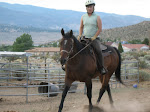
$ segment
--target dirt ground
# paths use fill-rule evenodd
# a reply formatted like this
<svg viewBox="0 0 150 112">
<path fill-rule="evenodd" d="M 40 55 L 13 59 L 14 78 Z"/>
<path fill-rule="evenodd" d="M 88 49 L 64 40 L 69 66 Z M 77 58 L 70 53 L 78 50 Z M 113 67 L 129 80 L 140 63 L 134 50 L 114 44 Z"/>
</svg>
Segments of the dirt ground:
<svg viewBox="0 0 150 112">
<path fill-rule="evenodd" d="M 142 82 L 138 84 L 138 88 L 134 88 L 131 86 L 127 88 L 122 86 L 117 88 L 113 88 L 111 89 L 112 95 L 114 102 L 114 108 L 110 105 L 107 93 L 105 93 L 101 100 L 100 104 L 96 107 L 96 101 L 98 97 L 99 89 L 101 86 L 99 82 L 94 82 L 93 85 L 93 95 L 92 100 L 94 107 L 92 111 L 93 112 L 150 112 L 150 81 L 146 81 L 148 82 Z M 2 96 L 0 98 L 0 112 L 57 112 L 61 98 L 61 94 L 60 94 L 56 97 L 51 97 L 49 98 L 45 96 L 29 96 L 28 101 L 30 102 L 26 103 L 26 97 L 24 96 L 8 96 L 10 97 Z M 72 93 L 68 93 L 67 97 L 66 97 L 64 105 L 63 112 L 88 112 L 88 99 L 86 95 L 84 95 L 83 90 L 82 92 Z M 25 93 L 26 89 L 24 88 L 20 89 L 17 88 L 13 91 L 18 93 L 24 91 Z M 37 90 L 35 89 L 29 90 L 32 93 L 37 92 Z M 80 85 L 80 88 L 83 88 L 83 85 Z"/>
</svg>

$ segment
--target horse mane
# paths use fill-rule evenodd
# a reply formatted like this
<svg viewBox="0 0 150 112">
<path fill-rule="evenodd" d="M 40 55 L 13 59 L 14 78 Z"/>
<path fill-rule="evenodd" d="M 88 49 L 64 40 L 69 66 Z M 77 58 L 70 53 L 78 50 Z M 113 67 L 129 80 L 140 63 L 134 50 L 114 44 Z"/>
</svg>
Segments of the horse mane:
<svg viewBox="0 0 150 112">
<path fill-rule="evenodd" d="M 85 45 L 84 45 L 78 41 L 76 37 L 73 35 L 71 37 L 69 32 L 68 31 L 65 35 L 65 38 L 72 38 L 73 39 L 76 46 L 77 52 L 81 50 L 81 49 L 85 47 Z M 81 54 L 85 54 L 89 53 L 89 49 L 85 49 L 81 52 L 79 53 Z"/>
</svg>

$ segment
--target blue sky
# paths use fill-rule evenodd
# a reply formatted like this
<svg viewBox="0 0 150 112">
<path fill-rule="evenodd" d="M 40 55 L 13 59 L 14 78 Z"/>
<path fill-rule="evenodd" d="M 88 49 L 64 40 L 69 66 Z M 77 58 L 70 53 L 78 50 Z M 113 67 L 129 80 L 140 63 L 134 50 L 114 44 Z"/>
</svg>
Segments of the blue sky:
<svg viewBox="0 0 150 112">
<path fill-rule="evenodd" d="M 150 0 L 95 0 L 96 3 L 95 10 L 100 12 L 113 13 L 123 15 L 135 15 L 150 18 L 150 12 L 149 14 L 150 8 L 149 3 L 150 5 Z M 84 5 L 86 0 L 0 0 L 0 2 L 14 3 L 30 5 L 40 6 L 43 7 L 57 9 L 63 9 L 79 11 L 85 12 L 86 10 Z"/>
</svg>

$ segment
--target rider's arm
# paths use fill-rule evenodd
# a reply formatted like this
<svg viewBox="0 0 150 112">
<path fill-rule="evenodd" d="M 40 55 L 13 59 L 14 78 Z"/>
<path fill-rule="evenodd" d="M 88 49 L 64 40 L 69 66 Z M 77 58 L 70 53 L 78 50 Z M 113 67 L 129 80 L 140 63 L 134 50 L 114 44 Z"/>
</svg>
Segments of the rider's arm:
<svg viewBox="0 0 150 112">
<path fill-rule="evenodd" d="M 81 17 L 80 27 L 79 32 L 78 40 L 80 40 L 81 37 L 83 32 L 83 26 L 84 28 L 83 21 L 83 17 Z"/>
<path fill-rule="evenodd" d="M 99 15 L 98 17 L 97 15 L 97 21 L 98 29 L 96 33 L 91 39 L 91 40 L 95 40 L 100 33 L 101 31 L 102 33 L 102 22 Z"/>
</svg>

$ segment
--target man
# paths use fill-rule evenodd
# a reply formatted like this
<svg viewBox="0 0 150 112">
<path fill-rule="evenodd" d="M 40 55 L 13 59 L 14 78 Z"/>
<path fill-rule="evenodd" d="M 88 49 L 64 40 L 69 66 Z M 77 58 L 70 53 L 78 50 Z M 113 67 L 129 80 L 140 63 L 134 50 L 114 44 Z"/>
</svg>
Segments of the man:
<svg viewBox="0 0 150 112">
<path fill-rule="evenodd" d="M 82 35 L 82 33 L 84 33 L 83 36 L 84 35 L 86 39 L 87 37 L 90 43 L 92 41 L 91 47 L 92 46 L 94 50 L 97 55 L 97 64 L 98 69 L 103 76 L 104 73 L 105 75 L 107 71 L 104 67 L 104 65 L 102 53 L 100 46 L 100 42 L 99 38 L 97 38 L 100 33 L 101 31 L 102 33 L 102 23 L 100 17 L 101 16 L 96 15 L 94 12 L 95 3 L 94 0 L 87 0 L 85 4 L 87 12 L 88 13 L 84 14 L 81 18 L 80 27 L 78 39 L 79 41 Z"/>
</svg>

